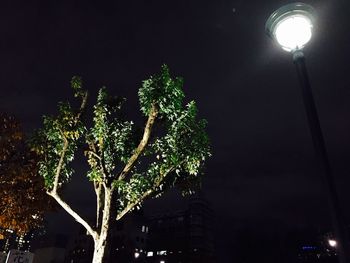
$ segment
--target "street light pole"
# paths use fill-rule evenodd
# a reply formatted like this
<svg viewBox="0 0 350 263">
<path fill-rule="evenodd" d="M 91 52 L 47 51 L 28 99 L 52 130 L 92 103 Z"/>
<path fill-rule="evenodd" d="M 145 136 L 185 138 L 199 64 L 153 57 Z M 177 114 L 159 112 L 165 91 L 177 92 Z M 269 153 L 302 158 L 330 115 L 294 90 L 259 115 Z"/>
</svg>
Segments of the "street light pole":
<svg viewBox="0 0 350 263">
<path fill-rule="evenodd" d="M 350 261 L 349 248 L 350 250 L 346 229 L 342 219 L 342 215 L 333 175 L 331 169 L 323 136 L 314 100 L 312 92 L 306 67 L 304 53 L 300 50 L 293 51 L 293 60 L 296 67 L 299 82 L 302 89 L 303 101 L 314 146 L 317 159 L 319 166 L 323 168 L 324 178 L 326 183 L 328 194 L 328 200 L 330 208 L 333 225 L 337 242 L 337 249 L 339 256 L 340 263 L 349 263 Z"/>
<path fill-rule="evenodd" d="M 350 245 L 348 241 L 347 232 L 343 221 L 334 179 L 331 169 L 326 149 L 312 92 L 306 68 L 304 55 L 302 50 L 312 37 L 312 31 L 314 19 L 314 9 L 309 5 L 299 2 L 284 5 L 275 11 L 268 19 L 265 26 L 267 34 L 279 44 L 284 50 L 292 53 L 302 91 L 304 104 L 309 125 L 316 154 L 317 160 L 320 166 L 323 170 L 327 191 L 330 210 L 336 241 L 336 246 L 340 263 L 350 263 Z"/>
</svg>

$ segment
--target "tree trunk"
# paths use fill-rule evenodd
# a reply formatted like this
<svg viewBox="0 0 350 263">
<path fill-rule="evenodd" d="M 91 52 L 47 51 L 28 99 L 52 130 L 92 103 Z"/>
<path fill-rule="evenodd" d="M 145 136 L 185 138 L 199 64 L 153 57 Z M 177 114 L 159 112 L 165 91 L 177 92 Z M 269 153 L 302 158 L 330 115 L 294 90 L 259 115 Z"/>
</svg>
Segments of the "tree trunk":
<svg viewBox="0 0 350 263">
<path fill-rule="evenodd" d="M 94 240 L 94 251 L 92 263 L 105 263 L 107 262 L 108 252 L 107 253 L 108 247 L 108 238 L 110 234 L 111 217 L 113 213 L 112 210 L 112 200 L 113 192 L 112 190 L 105 187 L 104 192 L 104 200 L 103 213 L 101 223 L 101 228 L 100 233 Z"/>
<path fill-rule="evenodd" d="M 105 263 L 106 258 L 107 242 L 105 241 L 107 241 L 106 237 L 103 241 L 101 238 L 96 242 L 95 243 L 93 258 L 92 263 Z"/>
</svg>

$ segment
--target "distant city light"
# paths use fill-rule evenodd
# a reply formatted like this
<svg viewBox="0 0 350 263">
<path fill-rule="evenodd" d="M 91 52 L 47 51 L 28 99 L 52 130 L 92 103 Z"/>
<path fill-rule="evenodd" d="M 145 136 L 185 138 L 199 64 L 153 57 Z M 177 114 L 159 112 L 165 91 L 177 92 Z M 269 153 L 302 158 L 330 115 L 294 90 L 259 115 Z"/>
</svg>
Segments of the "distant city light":
<svg viewBox="0 0 350 263">
<path fill-rule="evenodd" d="M 149 251 L 148 253 L 147 251 L 147 257 L 152 257 L 153 255 L 153 251 Z"/>
<path fill-rule="evenodd" d="M 34 219 L 38 219 L 40 217 L 36 214 L 34 215 L 32 215 L 33 220 Z"/>
<path fill-rule="evenodd" d="M 135 252 L 134 255 L 135 258 L 139 258 L 140 254 L 141 253 Z"/>
<path fill-rule="evenodd" d="M 318 248 L 314 246 L 303 246 L 302 249 L 305 250 L 315 250 Z"/>
<path fill-rule="evenodd" d="M 329 239 L 328 242 L 328 244 L 332 247 L 336 247 L 337 245 L 337 244 L 336 240 Z"/>
<path fill-rule="evenodd" d="M 163 260 L 161 260 L 160 263 L 165 263 L 165 261 Z"/>
</svg>

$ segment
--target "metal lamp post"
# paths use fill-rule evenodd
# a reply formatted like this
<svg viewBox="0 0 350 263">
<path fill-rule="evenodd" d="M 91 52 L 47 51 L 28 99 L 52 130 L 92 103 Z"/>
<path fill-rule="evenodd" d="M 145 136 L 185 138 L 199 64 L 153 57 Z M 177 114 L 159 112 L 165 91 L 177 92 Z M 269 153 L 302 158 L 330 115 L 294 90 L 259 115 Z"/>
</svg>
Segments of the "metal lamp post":
<svg viewBox="0 0 350 263">
<path fill-rule="evenodd" d="M 337 245 L 337 250 L 340 263 L 350 263 L 350 251 L 346 230 L 343 222 L 334 180 L 331 169 L 326 149 L 312 92 L 309 80 L 305 62 L 304 54 L 302 50 L 304 46 L 308 43 L 312 36 L 312 31 L 314 19 L 314 9 L 309 5 L 302 3 L 292 3 L 282 7 L 273 12 L 266 22 L 265 29 L 268 35 L 280 45 L 284 50 L 292 53 L 297 72 L 300 85 L 302 89 L 303 99 L 304 104 L 315 150 L 320 165 L 323 169 L 327 189 L 330 209 Z"/>
</svg>

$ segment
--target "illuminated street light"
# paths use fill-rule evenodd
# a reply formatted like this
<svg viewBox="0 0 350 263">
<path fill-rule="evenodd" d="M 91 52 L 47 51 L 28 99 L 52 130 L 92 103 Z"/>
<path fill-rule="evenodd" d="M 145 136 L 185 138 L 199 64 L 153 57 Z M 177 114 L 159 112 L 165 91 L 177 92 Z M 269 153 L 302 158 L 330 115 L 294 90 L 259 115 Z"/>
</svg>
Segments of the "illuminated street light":
<svg viewBox="0 0 350 263">
<path fill-rule="evenodd" d="M 269 18 L 266 23 L 266 30 L 269 36 L 275 40 L 283 49 L 289 52 L 297 50 L 301 50 L 310 40 L 312 36 L 313 23 L 314 19 L 314 10 L 311 6 L 301 3 L 293 3 L 284 6 L 275 11 Z"/>
<path fill-rule="evenodd" d="M 265 25 L 265 29 L 268 35 L 275 41 L 285 50 L 292 53 L 294 63 L 296 66 L 299 82 L 302 89 L 303 100 L 315 150 L 320 165 L 323 169 L 328 193 L 328 197 L 335 235 L 337 242 L 332 244 L 337 247 L 340 263 L 350 263 L 350 250 L 346 230 L 343 221 L 334 180 L 329 161 L 323 136 L 319 120 L 306 67 L 304 54 L 302 50 L 312 37 L 313 29 L 313 24 L 315 21 L 314 9 L 309 5 L 297 2 L 286 5 L 276 10 L 268 19 Z"/>
<path fill-rule="evenodd" d="M 328 243 L 331 247 L 336 247 L 337 245 L 337 244 L 336 240 L 330 239 L 329 238 Z"/>
</svg>

